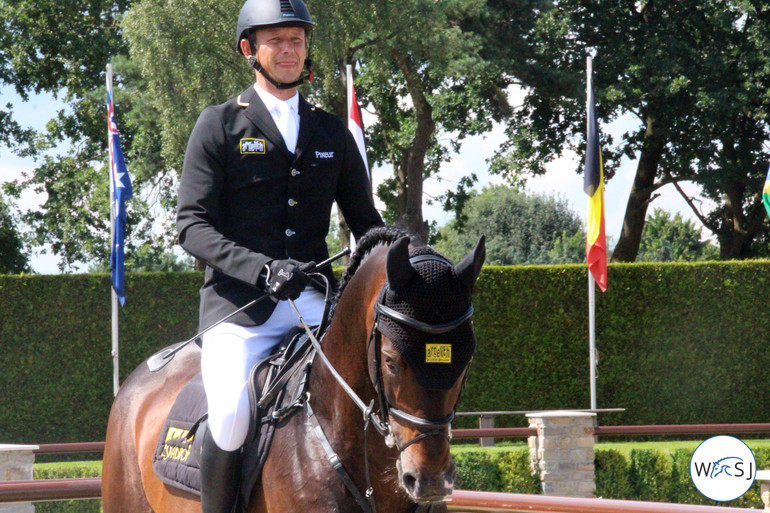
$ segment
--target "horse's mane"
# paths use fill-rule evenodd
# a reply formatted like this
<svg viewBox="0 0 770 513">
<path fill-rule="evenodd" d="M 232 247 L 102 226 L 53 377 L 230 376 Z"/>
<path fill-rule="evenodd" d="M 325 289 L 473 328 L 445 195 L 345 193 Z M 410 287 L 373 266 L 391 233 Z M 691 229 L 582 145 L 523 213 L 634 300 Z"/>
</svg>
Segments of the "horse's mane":
<svg viewBox="0 0 770 513">
<path fill-rule="evenodd" d="M 406 236 L 411 238 L 412 234 L 404 229 L 393 226 L 383 226 L 371 229 L 359 240 L 355 251 L 350 258 L 349 264 L 342 274 L 337 293 L 335 297 L 334 306 L 338 303 L 339 299 L 348 283 L 365 259 L 371 252 L 375 248 L 382 245 L 390 245 L 400 238 Z"/>
</svg>

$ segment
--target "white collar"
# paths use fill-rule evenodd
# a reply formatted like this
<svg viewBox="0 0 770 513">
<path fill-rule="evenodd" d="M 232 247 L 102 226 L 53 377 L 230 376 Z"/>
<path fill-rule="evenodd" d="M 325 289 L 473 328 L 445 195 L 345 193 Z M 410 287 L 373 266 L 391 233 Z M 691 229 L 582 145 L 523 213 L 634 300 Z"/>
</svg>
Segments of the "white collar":
<svg viewBox="0 0 770 513">
<path fill-rule="evenodd" d="M 253 87 L 265 105 L 268 111 L 272 112 L 273 110 L 278 111 L 278 102 L 287 104 L 292 108 L 294 113 L 298 115 L 299 113 L 298 107 L 299 99 L 299 95 L 297 91 L 292 97 L 285 101 L 278 98 L 261 88 L 255 83 Z"/>
</svg>

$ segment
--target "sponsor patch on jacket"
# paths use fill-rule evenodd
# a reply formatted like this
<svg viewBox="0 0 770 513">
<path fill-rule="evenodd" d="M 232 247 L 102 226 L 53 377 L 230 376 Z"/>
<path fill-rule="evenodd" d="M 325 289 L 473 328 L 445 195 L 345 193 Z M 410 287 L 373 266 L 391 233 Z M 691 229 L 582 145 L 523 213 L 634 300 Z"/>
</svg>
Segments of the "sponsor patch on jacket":
<svg viewBox="0 0 770 513">
<path fill-rule="evenodd" d="M 332 151 L 325 152 L 323 151 L 315 151 L 315 157 L 318 159 L 333 159 L 334 157 L 334 152 Z"/>
<path fill-rule="evenodd" d="M 240 154 L 265 154 L 265 140 L 261 139 L 249 138 L 240 139 Z"/>
</svg>

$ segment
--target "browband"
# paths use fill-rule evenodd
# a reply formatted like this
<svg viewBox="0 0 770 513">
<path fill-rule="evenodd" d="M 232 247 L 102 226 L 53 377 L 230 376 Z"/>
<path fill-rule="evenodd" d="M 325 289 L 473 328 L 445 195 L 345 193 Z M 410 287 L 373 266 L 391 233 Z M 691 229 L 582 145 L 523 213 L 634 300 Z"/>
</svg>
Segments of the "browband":
<svg viewBox="0 0 770 513">
<path fill-rule="evenodd" d="M 384 305 L 378 301 L 374 307 L 377 312 L 398 322 L 423 332 L 434 335 L 439 334 L 443 334 L 456 328 L 469 319 L 474 314 L 474 309 L 471 303 L 465 313 L 458 318 L 447 323 L 439 324 L 431 324 L 416 320 L 402 314 Z"/>
</svg>

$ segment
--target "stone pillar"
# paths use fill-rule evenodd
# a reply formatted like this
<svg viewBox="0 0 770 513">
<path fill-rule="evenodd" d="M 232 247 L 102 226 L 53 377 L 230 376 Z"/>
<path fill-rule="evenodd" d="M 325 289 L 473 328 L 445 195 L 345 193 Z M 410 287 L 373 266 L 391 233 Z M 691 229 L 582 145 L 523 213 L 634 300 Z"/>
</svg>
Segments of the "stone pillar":
<svg viewBox="0 0 770 513">
<path fill-rule="evenodd" d="M 540 476 L 543 493 L 550 496 L 586 497 L 595 497 L 594 468 L 594 437 L 592 429 L 596 424 L 596 414 L 585 412 L 559 411 L 528 413 L 530 427 L 538 429 L 538 435 L 529 438 L 530 457 L 533 471 Z"/>
<path fill-rule="evenodd" d="M 34 451 L 38 449 L 38 446 L 30 445 L 10 445 L 0 444 L 0 481 L 25 480 L 33 480 Z M 0 504 L 0 513 L 34 513 L 35 509 L 33 503 L 14 503 L 10 504 Z"/>
<path fill-rule="evenodd" d="M 760 488 L 761 500 L 763 501 L 764 507 L 764 512 L 770 512 L 770 470 L 761 470 L 756 472 L 755 480 L 760 482 Z"/>
</svg>

